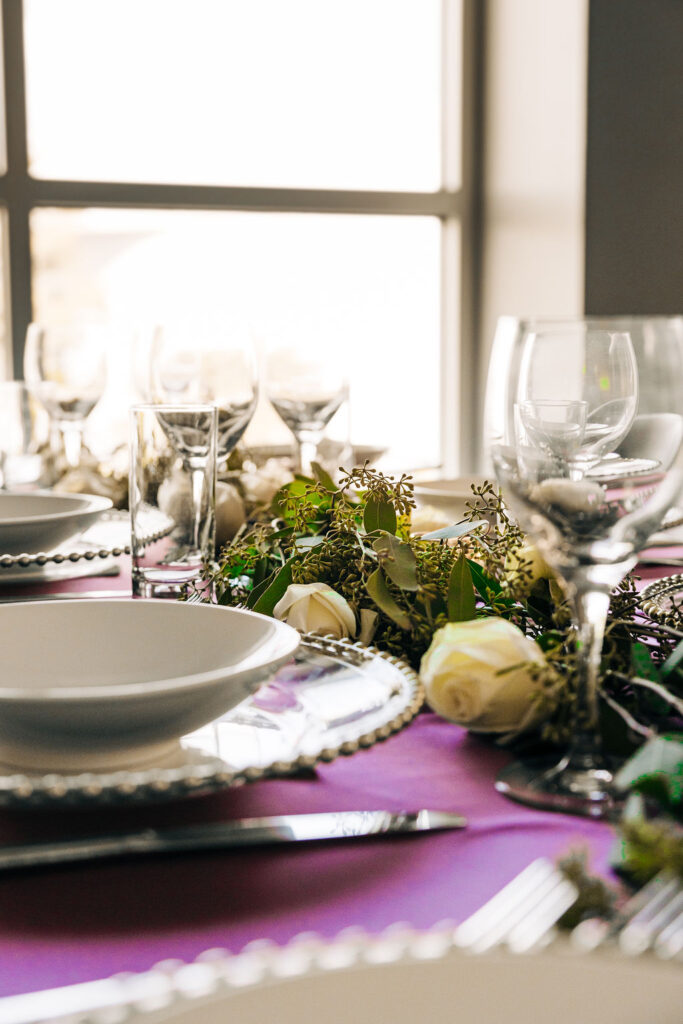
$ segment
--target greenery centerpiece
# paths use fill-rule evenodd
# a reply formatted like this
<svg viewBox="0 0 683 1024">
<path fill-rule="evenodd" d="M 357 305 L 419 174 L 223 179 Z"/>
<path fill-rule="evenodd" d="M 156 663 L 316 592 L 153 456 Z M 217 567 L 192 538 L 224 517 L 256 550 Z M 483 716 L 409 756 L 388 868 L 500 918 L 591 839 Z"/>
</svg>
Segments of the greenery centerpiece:
<svg viewBox="0 0 683 1024">
<path fill-rule="evenodd" d="M 420 672 L 433 709 L 477 731 L 495 733 L 512 742 L 565 745 L 575 722 L 577 684 L 575 637 L 561 585 L 509 516 L 499 492 L 489 483 L 474 488 L 464 521 L 420 536 L 413 531 L 415 505 L 411 478 L 385 476 L 366 465 L 343 474 L 338 485 L 317 465 L 314 479 L 299 476 L 277 491 L 271 502 L 252 509 L 250 519 L 222 551 L 212 580 L 219 604 L 241 605 L 291 621 L 295 626 L 360 639 L 403 658 Z M 624 755 L 655 734 L 674 728 L 683 714 L 683 634 L 640 616 L 634 577 L 629 574 L 612 595 L 602 666 L 601 725 L 606 747 Z"/>
</svg>

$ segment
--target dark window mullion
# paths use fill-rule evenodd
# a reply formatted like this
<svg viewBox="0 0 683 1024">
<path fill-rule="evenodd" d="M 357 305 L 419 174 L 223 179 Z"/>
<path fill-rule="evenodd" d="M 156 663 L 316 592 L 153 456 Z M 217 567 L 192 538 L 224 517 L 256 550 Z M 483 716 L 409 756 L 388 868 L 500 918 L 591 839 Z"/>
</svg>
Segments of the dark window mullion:
<svg viewBox="0 0 683 1024">
<path fill-rule="evenodd" d="M 2 0 L 2 24 L 7 145 L 7 170 L 3 191 L 7 209 L 6 274 L 5 288 L 8 292 L 8 320 L 11 327 L 12 339 L 13 374 L 16 379 L 22 376 L 23 351 L 26 328 L 32 317 L 30 232 L 29 224 L 30 206 L 27 186 L 28 174 L 23 25 L 23 0 Z"/>
</svg>

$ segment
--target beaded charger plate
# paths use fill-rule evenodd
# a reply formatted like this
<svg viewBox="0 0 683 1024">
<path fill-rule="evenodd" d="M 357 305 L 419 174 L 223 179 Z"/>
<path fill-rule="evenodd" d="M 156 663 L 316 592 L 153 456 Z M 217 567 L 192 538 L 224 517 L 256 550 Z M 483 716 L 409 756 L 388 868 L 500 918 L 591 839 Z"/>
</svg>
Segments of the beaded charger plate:
<svg viewBox="0 0 683 1024">
<path fill-rule="evenodd" d="M 154 803 L 208 793 L 269 777 L 285 776 L 373 745 L 410 723 L 423 703 L 424 692 L 415 672 L 402 661 L 363 644 L 305 635 L 294 659 L 280 669 L 254 695 L 216 721 L 182 738 L 174 753 L 153 764 L 108 772 L 50 773 L 19 773 L 0 763 L 0 806 L 53 809 L 70 806 L 95 806 L 99 804 Z"/>
<path fill-rule="evenodd" d="M 103 559 L 109 565 L 111 559 L 130 553 L 131 526 L 129 512 L 113 510 L 103 514 L 97 522 L 77 538 L 51 552 L 26 553 L 17 555 L 0 554 L 0 585 L 20 583 L 49 582 L 73 578 L 84 575 L 104 574 Z M 171 530 L 170 520 L 157 510 L 149 510 L 147 524 L 148 540 L 158 539 Z"/>
<path fill-rule="evenodd" d="M 673 628 L 683 629 L 683 574 L 674 574 L 663 579 L 654 581 L 642 589 L 640 597 L 640 607 L 647 616 L 657 622 Z"/>
</svg>

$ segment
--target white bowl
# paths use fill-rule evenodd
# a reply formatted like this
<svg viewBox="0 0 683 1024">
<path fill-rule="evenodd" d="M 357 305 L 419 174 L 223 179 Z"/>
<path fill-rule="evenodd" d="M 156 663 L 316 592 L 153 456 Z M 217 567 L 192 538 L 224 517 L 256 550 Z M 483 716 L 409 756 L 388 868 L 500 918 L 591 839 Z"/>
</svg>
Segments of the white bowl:
<svg viewBox="0 0 683 1024">
<path fill-rule="evenodd" d="M 50 552 L 66 541 L 77 536 L 90 526 L 106 511 L 112 508 L 112 502 L 107 498 L 85 494 L 64 495 L 46 491 L 0 493 L 0 554 L 32 554 L 42 552 Z"/>
<path fill-rule="evenodd" d="M 151 762 L 172 750 L 181 736 L 213 720 L 249 696 L 274 668 L 290 658 L 299 644 L 299 633 L 285 624 L 257 613 L 217 606 L 158 600 L 101 600 L 10 604 L 0 607 L 0 642 L 2 646 L 2 670 L 0 678 L 0 761 L 16 768 L 60 771 L 113 769 Z"/>
<path fill-rule="evenodd" d="M 418 508 L 428 508 L 438 510 L 453 523 L 461 520 L 467 511 L 466 503 L 474 501 L 474 495 L 471 488 L 471 484 L 482 485 L 485 478 L 464 477 L 462 478 L 435 478 L 419 480 L 414 483 L 414 495 Z"/>
</svg>

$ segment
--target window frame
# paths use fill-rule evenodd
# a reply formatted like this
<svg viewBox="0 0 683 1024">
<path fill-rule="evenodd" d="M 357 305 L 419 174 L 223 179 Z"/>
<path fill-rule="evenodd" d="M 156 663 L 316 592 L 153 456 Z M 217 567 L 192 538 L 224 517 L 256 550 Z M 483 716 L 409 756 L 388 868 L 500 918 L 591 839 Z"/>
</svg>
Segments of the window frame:
<svg viewBox="0 0 683 1024">
<path fill-rule="evenodd" d="M 26 329 L 32 318 L 31 210 L 42 207 L 74 208 L 89 207 L 301 213 L 433 216 L 441 223 L 441 343 L 440 347 L 441 465 L 446 476 L 473 470 L 476 457 L 479 384 L 477 333 L 480 279 L 480 216 L 483 0 L 462 0 L 462 31 L 457 25 L 458 12 L 454 0 L 442 0 L 442 186 L 434 192 L 397 192 L 105 182 L 35 179 L 28 168 L 23 0 L 2 0 L 2 33 L 7 170 L 0 178 L 0 207 L 5 218 L 4 289 L 9 342 L 9 373 L 21 379 Z M 460 140 L 456 139 L 453 125 L 460 125 Z M 454 72 L 463 69 L 460 81 Z"/>
</svg>

